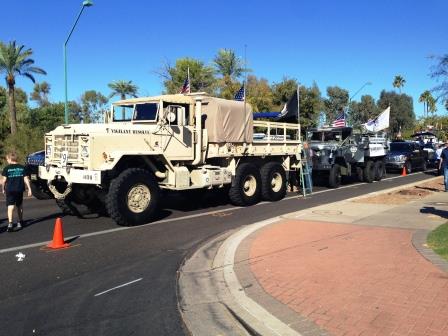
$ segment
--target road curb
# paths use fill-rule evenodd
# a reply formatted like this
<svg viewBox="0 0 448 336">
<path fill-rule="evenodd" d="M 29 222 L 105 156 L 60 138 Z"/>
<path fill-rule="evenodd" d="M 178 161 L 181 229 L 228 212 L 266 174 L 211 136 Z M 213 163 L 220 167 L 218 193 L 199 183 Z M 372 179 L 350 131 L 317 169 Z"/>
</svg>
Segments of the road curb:
<svg viewBox="0 0 448 336">
<path fill-rule="evenodd" d="M 303 335 L 273 315 L 247 295 L 237 276 L 234 266 L 235 258 L 238 248 L 245 239 L 259 230 L 293 214 L 296 216 L 321 206 L 319 206 L 289 213 L 259 222 L 254 223 L 219 236 L 206 243 L 195 252 L 192 257 L 185 261 L 179 272 L 179 288 L 180 300 L 179 307 L 186 326 L 192 335 L 271 335 L 298 336 Z M 346 202 L 396 191 L 404 189 L 440 178 L 436 177 L 422 181 L 414 182 L 407 184 L 332 203 Z M 326 335 L 325 330 L 313 330 L 313 335 Z"/>
</svg>

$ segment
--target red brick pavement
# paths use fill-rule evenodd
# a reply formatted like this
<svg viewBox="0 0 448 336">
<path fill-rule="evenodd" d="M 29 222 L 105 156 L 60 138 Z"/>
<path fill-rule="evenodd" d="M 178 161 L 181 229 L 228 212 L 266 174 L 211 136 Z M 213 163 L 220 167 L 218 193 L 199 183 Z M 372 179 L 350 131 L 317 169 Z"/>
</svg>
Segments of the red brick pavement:
<svg viewBox="0 0 448 336">
<path fill-rule="evenodd" d="M 448 274 L 442 272 L 421 256 L 412 246 L 411 239 L 413 231 L 409 230 L 293 220 L 288 220 L 269 227 L 261 232 L 253 242 L 250 250 L 251 270 L 265 291 L 303 316 L 307 317 L 334 335 L 390 335 L 394 336 L 403 335 L 444 336 L 448 335 Z"/>
</svg>

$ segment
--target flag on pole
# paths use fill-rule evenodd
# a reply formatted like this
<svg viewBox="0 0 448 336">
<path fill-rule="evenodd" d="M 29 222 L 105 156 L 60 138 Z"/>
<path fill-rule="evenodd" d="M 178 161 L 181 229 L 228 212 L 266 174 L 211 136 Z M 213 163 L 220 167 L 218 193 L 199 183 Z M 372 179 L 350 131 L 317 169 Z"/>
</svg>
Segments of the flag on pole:
<svg viewBox="0 0 448 336">
<path fill-rule="evenodd" d="M 278 116 L 275 120 L 275 121 L 280 122 L 298 122 L 299 110 L 298 95 L 298 91 L 297 89 L 284 106 L 282 110 Z"/>
<path fill-rule="evenodd" d="M 190 81 L 188 75 L 187 78 L 186 78 L 180 91 L 181 94 L 190 93 L 191 93 L 190 85 Z"/>
<path fill-rule="evenodd" d="M 243 85 L 241 87 L 237 92 L 234 97 L 234 100 L 241 101 L 245 101 L 245 86 L 243 82 Z"/>
<path fill-rule="evenodd" d="M 332 123 L 332 127 L 342 127 L 346 126 L 345 114 L 344 111 L 339 115 L 338 115 L 334 121 Z"/>
<path fill-rule="evenodd" d="M 389 127 L 390 111 L 390 106 L 386 109 L 379 115 L 375 118 L 370 120 L 366 123 L 362 125 L 366 128 L 366 130 L 373 132 L 377 132 L 385 129 Z"/>
</svg>

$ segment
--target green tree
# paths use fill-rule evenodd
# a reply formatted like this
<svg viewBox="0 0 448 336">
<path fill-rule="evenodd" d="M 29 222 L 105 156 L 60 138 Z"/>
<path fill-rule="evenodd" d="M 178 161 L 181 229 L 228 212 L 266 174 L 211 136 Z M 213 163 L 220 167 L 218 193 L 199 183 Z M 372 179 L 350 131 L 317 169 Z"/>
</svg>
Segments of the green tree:
<svg viewBox="0 0 448 336">
<path fill-rule="evenodd" d="M 247 101 L 251 104 L 254 112 L 263 112 L 272 110 L 272 91 L 267 80 L 263 78 L 258 79 L 255 75 L 249 75 L 248 78 L 246 97 Z"/>
<path fill-rule="evenodd" d="M 236 55 L 234 51 L 230 49 L 221 49 L 215 57 L 213 61 L 213 65 L 215 70 L 215 73 L 220 76 L 217 81 L 216 85 L 218 89 L 218 96 L 227 99 L 232 99 L 240 87 L 240 83 L 238 83 L 238 79 L 243 73 L 245 69 L 244 69 L 242 60 L 238 57 Z"/>
<path fill-rule="evenodd" d="M 34 66 L 34 60 L 30 58 L 33 53 L 31 49 L 24 49 L 24 45 L 18 46 L 14 40 L 7 45 L 0 43 L 0 73 L 4 73 L 8 90 L 9 111 L 10 115 L 11 134 L 17 134 L 17 123 L 15 99 L 15 93 L 16 75 L 28 77 L 34 84 L 35 80 L 33 74 L 47 74 L 43 69 Z"/>
<path fill-rule="evenodd" d="M 428 115 L 429 109 L 429 105 L 434 99 L 432 96 L 431 92 L 429 90 L 425 90 L 420 96 L 419 98 L 419 102 L 422 103 L 423 103 L 424 109 L 424 117 L 427 117 Z"/>
<path fill-rule="evenodd" d="M 132 81 L 131 81 L 120 80 L 109 83 L 108 86 L 112 91 L 110 95 L 109 94 L 109 98 L 111 98 L 115 96 L 119 96 L 121 100 L 127 99 L 126 98 L 126 96 L 137 97 L 138 89 L 137 85 L 132 84 Z M 125 109 L 123 106 L 122 111 L 122 120 L 125 120 L 126 116 L 125 115 Z"/>
<path fill-rule="evenodd" d="M 176 60 L 175 66 L 165 64 L 163 69 L 158 73 L 164 80 L 164 85 L 166 93 L 171 94 L 179 93 L 186 78 L 189 68 L 190 76 L 190 84 L 191 92 L 199 92 L 204 91 L 212 94 L 216 83 L 216 80 L 213 75 L 214 71 L 212 67 L 205 65 L 202 61 L 188 57 L 186 58 L 181 58 Z"/>
<path fill-rule="evenodd" d="M 87 123 L 97 122 L 100 121 L 107 107 L 106 105 L 109 100 L 103 95 L 101 93 L 94 90 L 88 90 L 83 93 L 80 98 L 81 102 L 81 110 L 80 119 Z"/>
<path fill-rule="evenodd" d="M 349 95 L 348 91 L 337 86 L 327 87 L 327 98 L 324 99 L 324 110 L 326 114 L 326 120 L 330 122 L 334 120 L 337 116 L 343 112 L 347 106 L 349 99 Z"/>
<path fill-rule="evenodd" d="M 284 105 L 296 91 L 298 86 L 298 80 L 284 76 L 281 82 L 272 84 L 272 92 L 273 96 L 272 103 L 276 110 L 281 109 Z"/>
<path fill-rule="evenodd" d="M 43 83 L 35 83 L 34 86 L 33 91 L 31 94 L 30 99 L 36 101 L 39 106 L 49 105 L 49 96 L 51 88 L 50 84 L 45 81 L 41 82 Z"/>
<path fill-rule="evenodd" d="M 393 134 L 397 134 L 401 127 L 403 131 L 407 129 L 412 129 L 415 123 L 415 115 L 413 107 L 413 102 L 412 97 L 405 94 L 397 94 L 396 92 L 383 90 L 380 95 L 380 97 L 377 104 L 381 111 L 390 106 L 390 126 L 389 128 Z"/>
<path fill-rule="evenodd" d="M 431 90 L 437 93 L 436 101 L 442 100 L 445 104 L 448 110 L 448 54 L 444 55 L 439 57 L 432 57 L 438 61 L 438 63 L 431 67 L 431 72 L 430 74 L 431 78 L 435 79 L 440 83 Z"/>
<path fill-rule="evenodd" d="M 299 120 L 302 130 L 305 130 L 312 127 L 316 127 L 318 124 L 319 115 L 323 108 L 323 102 L 320 91 L 316 83 L 313 83 L 313 86 L 310 87 L 300 86 L 299 91 L 299 107 L 300 111 Z"/>
<path fill-rule="evenodd" d="M 44 133 L 48 132 L 52 130 L 58 126 L 64 123 L 64 103 L 61 102 L 57 103 L 50 103 L 40 107 L 35 108 L 30 110 L 29 124 L 35 128 L 39 129 Z M 70 123 L 79 122 L 79 118 L 81 113 L 81 106 L 73 101 L 69 101 L 68 104 L 70 113 L 69 118 Z"/>
<path fill-rule="evenodd" d="M 366 122 L 377 115 L 379 111 L 375 101 L 373 97 L 369 95 L 362 95 L 360 102 L 352 101 L 350 103 L 348 116 L 349 124 L 354 126 L 358 126 Z"/>
<path fill-rule="evenodd" d="M 404 85 L 406 82 L 406 81 L 401 75 L 397 75 L 394 77 L 393 86 L 394 88 L 398 88 L 399 90 L 400 95 L 401 93 L 401 89 Z"/>
</svg>

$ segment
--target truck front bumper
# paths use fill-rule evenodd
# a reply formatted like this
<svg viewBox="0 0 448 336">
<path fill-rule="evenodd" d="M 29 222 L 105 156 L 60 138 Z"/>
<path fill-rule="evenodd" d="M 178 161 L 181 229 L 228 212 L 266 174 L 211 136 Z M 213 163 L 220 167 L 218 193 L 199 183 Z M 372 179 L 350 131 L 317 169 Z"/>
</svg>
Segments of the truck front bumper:
<svg viewBox="0 0 448 336">
<path fill-rule="evenodd" d="M 405 163 L 404 160 L 403 162 L 386 162 L 385 166 L 386 168 L 386 170 L 400 170 L 404 167 Z"/>
<path fill-rule="evenodd" d="M 45 167 L 43 166 L 39 166 L 38 174 L 40 178 L 48 181 L 49 182 L 56 180 L 60 180 L 64 179 L 67 183 L 90 184 L 96 185 L 101 184 L 101 171 L 88 170 L 71 168 L 62 168 L 50 166 Z"/>
</svg>

